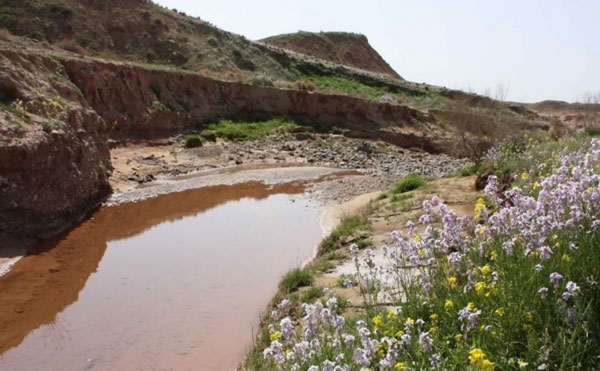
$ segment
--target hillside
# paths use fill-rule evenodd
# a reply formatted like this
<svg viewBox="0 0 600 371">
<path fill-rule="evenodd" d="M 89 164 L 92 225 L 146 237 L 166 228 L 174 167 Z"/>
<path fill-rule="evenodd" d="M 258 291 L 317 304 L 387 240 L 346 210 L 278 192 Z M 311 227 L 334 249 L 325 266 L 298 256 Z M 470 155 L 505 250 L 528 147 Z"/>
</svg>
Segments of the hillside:
<svg viewBox="0 0 600 371">
<path fill-rule="evenodd" d="M 396 78 L 402 78 L 399 74 L 391 68 L 387 62 L 370 45 L 366 36 L 359 34 L 340 32 L 322 32 L 318 33 L 304 32 L 279 35 L 260 40 L 263 42 L 283 48 L 293 50 L 297 52 L 309 55 L 332 62 L 378 73 L 386 74 Z"/>
</svg>

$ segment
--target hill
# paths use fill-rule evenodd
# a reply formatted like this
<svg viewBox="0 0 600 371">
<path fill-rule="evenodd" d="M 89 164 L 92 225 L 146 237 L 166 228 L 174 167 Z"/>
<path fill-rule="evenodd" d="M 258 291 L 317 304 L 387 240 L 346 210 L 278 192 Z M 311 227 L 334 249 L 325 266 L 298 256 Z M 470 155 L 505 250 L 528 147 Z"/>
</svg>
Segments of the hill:
<svg viewBox="0 0 600 371">
<path fill-rule="evenodd" d="M 309 55 L 332 62 L 378 73 L 386 74 L 396 78 L 402 78 L 399 74 L 391 68 L 387 62 L 380 56 L 376 50 L 371 47 L 366 36 L 359 34 L 343 32 L 322 32 L 318 33 L 304 32 L 279 35 L 260 40 L 263 42 Z"/>
</svg>

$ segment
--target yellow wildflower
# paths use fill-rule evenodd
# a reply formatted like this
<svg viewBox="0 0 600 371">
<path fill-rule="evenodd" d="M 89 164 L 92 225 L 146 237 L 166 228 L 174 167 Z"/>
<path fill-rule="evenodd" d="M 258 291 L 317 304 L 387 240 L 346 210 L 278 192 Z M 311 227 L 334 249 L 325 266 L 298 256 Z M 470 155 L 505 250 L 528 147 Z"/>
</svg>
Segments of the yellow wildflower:
<svg viewBox="0 0 600 371">
<path fill-rule="evenodd" d="M 454 288 L 455 287 L 457 283 L 457 278 L 453 276 L 452 277 L 448 277 L 447 280 L 448 285 L 450 288 Z"/>
<path fill-rule="evenodd" d="M 411 317 L 407 317 L 405 321 L 405 324 L 410 326 L 411 325 L 415 324 L 414 323 L 414 321 Z"/>
<path fill-rule="evenodd" d="M 591 186 L 587 188 L 587 192 L 590 194 L 594 193 L 593 192 L 593 186 L 592 188 Z"/>
<path fill-rule="evenodd" d="M 394 369 L 397 371 L 401 371 L 406 369 L 406 363 L 402 362 L 399 362 L 395 364 Z"/>
<path fill-rule="evenodd" d="M 503 307 L 500 307 L 498 308 L 493 312 L 498 316 L 501 317 L 504 315 L 504 311 Z"/>
<path fill-rule="evenodd" d="M 403 335 L 404 335 L 404 331 L 400 330 L 397 332 L 396 331 L 395 337 L 399 338 L 400 337 Z"/>
<path fill-rule="evenodd" d="M 432 313 L 429 317 L 432 322 L 436 322 L 438 320 L 438 316 L 435 312 L 433 315 Z"/>
<path fill-rule="evenodd" d="M 482 267 L 481 266 L 480 271 L 481 273 L 484 277 L 490 274 L 492 270 L 490 266 L 488 265 L 486 265 Z"/>
<path fill-rule="evenodd" d="M 536 182 L 533 183 L 532 188 L 534 190 L 538 190 L 536 189 L 540 188 L 540 183 L 536 181 Z"/>
<path fill-rule="evenodd" d="M 436 333 L 438 329 L 436 328 L 438 327 L 431 327 L 428 332 L 433 335 Z"/>
<path fill-rule="evenodd" d="M 491 254 L 490 258 L 493 262 L 494 261 L 497 259 L 498 255 L 499 254 L 495 251 L 491 252 Z"/>
<path fill-rule="evenodd" d="M 470 302 L 467 304 L 467 308 L 471 311 L 476 311 L 477 309 L 474 303 L 472 302 Z"/>
<path fill-rule="evenodd" d="M 564 254 L 563 254 L 561 258 L 561 261 L 567 263 L 565 262 L 569 262 L 571 260 L 569 256 L 570 255 Z"/>
<path fill-rule="evenodd" d="M 474 209 L 474 217 L 476 220 L 480 219 L 482 215 L 482 211 L 487 209 L 486 208 L 485 203 L 483 198 L 478 198 Z"/>
<path fill-rule="evenodd" d="M 448 299 L 446 299 L 444 306 L 445 309 L 448 310 L 452 309 L 454 306 L 454 304 L 452 300 Z"/>
<path fill-rule="evenodd" d="M 463 336 L 462 334 L 457 334 L 454 336 L 455 340 L 455 341 L 460 342 L 462 340 Z"/>
<path fill-rule="evenodd" d="M 394 309 L 389 309 L 387 313 L 387 315 L 388 319 L 392 320 L 396 318 L 396 313 Z"/>
<path fill-rule="evenodd" d="M 494 363 L 486 359 L 481 362 L 480 368 L 486 371 L 493 371 L 495 367 Z"/>
<path fill-rule="evenodd" d="M 521 177 L 522 180 L 527 180 L 529 178 L 529 174 L 527 172 L 523 172 L 520 177 Z"/>
<path fill-rule="evenodd" d="M 533 322 L 534 319 L 533 314 L 532 312 L 527 312 L 525 316 L 525 320 L 528 322 Z"/>
<path fill-rule="evenodd" d="M 383 319 L 381 315 L 376 315 L 372 320 L 373 324 L 377 327 L 382 327 L 383 325 Z"/>
<path fill-rule="evenodd" d="M 421 240 L 421 238 L 419 234 L 418 234 L 412 239 L 416 242 L 422 241 Z"/>
<path fill-rule="evenodd" d="M 424 253 L 423 249 L 418 249 L 418 255 L 421 259 L 424 255 Z"/>
<path fill-rule="evenodd" d="M 485 282 L 480 281 L 475 284 L 475 290 L 478 295 L 480 295 L 485 291 L 486 287 L 486 286 Z"/>
<path fill-rule="evenodd" d="M 274 333 L 270 334 L 270 339 L 272 342 L 277 340 L 279 339 L 281 335 L 280 331 L 275 331 Z"/>
<path fill-rule="evenodd" d="M 474 364 L 475 364 L 479 363 L 485 359 L 486 359 L 486 356 L 484 352 L 479 348 L 473 348 L 469 353 L 469 361 Z"/>
</svg>

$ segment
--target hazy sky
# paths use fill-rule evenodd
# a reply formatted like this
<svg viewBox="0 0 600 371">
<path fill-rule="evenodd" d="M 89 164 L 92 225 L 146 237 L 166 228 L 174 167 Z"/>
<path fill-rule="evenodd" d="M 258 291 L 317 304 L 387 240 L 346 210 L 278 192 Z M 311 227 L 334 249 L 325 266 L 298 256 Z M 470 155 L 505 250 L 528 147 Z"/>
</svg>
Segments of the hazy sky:
<svg viewBox="0 0 600 371">
<path fill-rule="evenodd" d="M 243 35 L 254 40 L 278 34 L 299 31 L 347 31 L 365 34 L 372 45 L 395 70 L 407 80 L 481 92 L 502 83 L 509 85 L 508 99 L 527 102 L 551 99 L 575 101 L 586 91 L 600 91 L 600 0 L 378 0 L 363 1 L 313 0 L 294 1 L 270 0 L 195 1 L 189 0 L 154 0 L 162 5 L 180 10 L 208 21 L 225 30 Z"/>
</svg>

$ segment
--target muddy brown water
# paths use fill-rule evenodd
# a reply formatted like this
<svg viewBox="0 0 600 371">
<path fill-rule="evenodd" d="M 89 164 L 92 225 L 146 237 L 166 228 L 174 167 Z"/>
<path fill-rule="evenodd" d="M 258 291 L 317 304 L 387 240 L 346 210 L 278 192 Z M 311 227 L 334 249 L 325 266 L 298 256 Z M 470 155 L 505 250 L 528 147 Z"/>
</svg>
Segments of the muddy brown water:
<svg viewBox="0 0 600 371">
<path fill-rule="evenodd" d="M 252 340 L 252 331 L 257 328 L 259 315 L 273 294 L 281 274 L 309 258 L 322 235 L 319 224 L 320 208 L 300 195 L 303 187 L 287 185 L 269 189 L 264 185 L 252 183 L 235 186 L 218 186 L 166 195 L 141 202 L 100 209 L 84 222 L 35 254 L 24 258 L 0 282 L 0 370 L 233 370 L 240 361 Z"/>
</svg>

